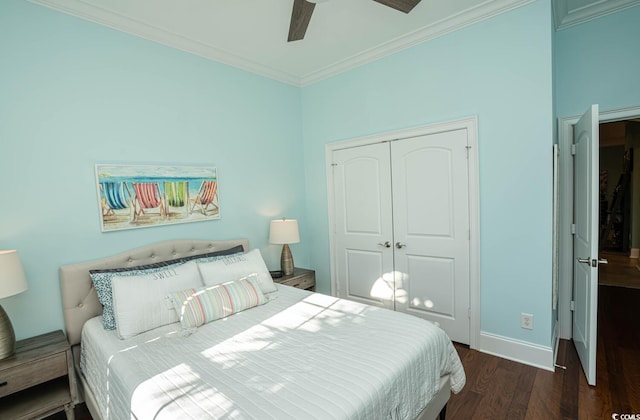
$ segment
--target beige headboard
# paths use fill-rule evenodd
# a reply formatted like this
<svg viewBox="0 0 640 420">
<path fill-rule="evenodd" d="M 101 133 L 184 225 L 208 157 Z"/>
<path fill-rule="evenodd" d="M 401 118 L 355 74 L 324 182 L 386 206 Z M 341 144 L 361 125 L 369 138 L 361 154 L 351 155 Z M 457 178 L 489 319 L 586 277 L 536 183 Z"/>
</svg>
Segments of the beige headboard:
<svg viewBox="0 0 640 420">
<path fill-rule="evenodd" d="M 160 262 L 173 259 L 228 249 L 241 244 L 246 252 L 249 248 L 249 241 L 245 239 L 219 241 L 207 240 L 173 240 L 160 242 L 127 251 L 117 255 L 91 261 L 67 265 L 60 267 L 60 278 L 65 324 L 68 342 L 73 346 L 80 343 L 82 327 L 86 321 L 102 313 L 102 306 L 99 302 L 97 295 L 89 274 L 89 270 L 136 266 Z"/>
</svg>

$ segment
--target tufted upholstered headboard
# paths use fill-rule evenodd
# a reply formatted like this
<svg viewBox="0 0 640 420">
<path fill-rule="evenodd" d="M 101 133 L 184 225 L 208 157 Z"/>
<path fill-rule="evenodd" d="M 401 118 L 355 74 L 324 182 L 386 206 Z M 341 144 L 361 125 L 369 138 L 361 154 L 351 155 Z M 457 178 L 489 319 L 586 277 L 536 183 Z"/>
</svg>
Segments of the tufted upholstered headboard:
<svg viewBox="0 0 640 420">
<path fill-rule="evenodd" d="M 102 313 L 102 306 L 99 302 L 97 295 L 89 274 L 89 270 L 124 267 L 131 267 L 160 262 L 183 257 L 197 255 L 231 248 L 241 244 L 246 252 L 249 248 L 249 241 L 245 239 L 219 241 L 209 240 L 177 240 L 163 241 L 127 251 L 117 255 L 91 261 L 61 266 L 59 270 L 66 332 L 69 343 L 74 346 L 80 343 L 82 327 L 86 321 Z M 77 345 L 73 353 L 78 351 Z"/>
</svg>

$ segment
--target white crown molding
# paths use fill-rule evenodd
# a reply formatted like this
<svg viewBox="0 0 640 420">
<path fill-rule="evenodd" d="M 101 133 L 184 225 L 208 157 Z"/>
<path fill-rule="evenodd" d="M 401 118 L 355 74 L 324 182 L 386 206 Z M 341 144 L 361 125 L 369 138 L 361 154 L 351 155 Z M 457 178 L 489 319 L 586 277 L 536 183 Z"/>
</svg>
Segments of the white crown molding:
<svg viewBox="0 0 640 420">
<path fill-rule="evenodd" d="M 300 86 L 300 77 L 278 70 L 269 67 L 215 47 L 161 28 L 155 27 L 144 22 L 85 3 L 80 0 L 27 0 L 33 3 L 38 4 L 76 17 L 155 42 L 244 70 L 295 86 Z"/>
<path fill-rule="evenodd" d="M 640 0 L 598 0 L 575 9 L 569 10 L 565 0 L 553 0 L 553 6 L 554 18 L 556 30 L 560 30 L 580 24 L 610 14 L 617 12 L 624 9 L 640 5 Z"/>
<path fill-rule="evenodd" d="M 357 67 L 377 60 L 427 41 L 455 31 L 535 1 L 536 0 L 488 0 L 483 3 L 451 17 L 437 22 L 413 32 L 372 48 L 308 74 L 301 77 L 301 85 L 305 86 L 347 71 Z"/>
<path fill-rule="evenodd" d="M 299 76 L 275 69 L 218 48 L 178 34 L 79 0 L 27 0 L 34 3 L 86 20 L 187 52 L 288 84 L 300 87 L 314 83 L 427 41 L 532 2 L 535 0 L 488 0 L 449 18 L 437 22 L 412 33 L 395 39 L 305 75 Z"/>
</svg>

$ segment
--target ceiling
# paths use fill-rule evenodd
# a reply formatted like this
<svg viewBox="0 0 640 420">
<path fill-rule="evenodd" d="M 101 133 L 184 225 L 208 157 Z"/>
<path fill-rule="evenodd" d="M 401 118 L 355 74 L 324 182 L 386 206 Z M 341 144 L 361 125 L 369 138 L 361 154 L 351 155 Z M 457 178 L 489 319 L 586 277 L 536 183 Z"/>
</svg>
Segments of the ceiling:
<svg viewBox="0 0 640 420">
<path fill-rule="evenodd" d="M 36 3 L 88 20 L 277 80 L 297 86 L 307 85 L 414 45 L 523 5 L 534 0 L 422 0 L 408 15 L 371 0 L 318 0 L 304 40 L 287 42 L 293 0 L 28 0 Z M 574 24 L 589 14 L 589 10 L 602 14 L 603 9 L 616 9 L 639 3 L 640 0 L 557 0 L 554 9 L 557 27 Z"/>
</svg>

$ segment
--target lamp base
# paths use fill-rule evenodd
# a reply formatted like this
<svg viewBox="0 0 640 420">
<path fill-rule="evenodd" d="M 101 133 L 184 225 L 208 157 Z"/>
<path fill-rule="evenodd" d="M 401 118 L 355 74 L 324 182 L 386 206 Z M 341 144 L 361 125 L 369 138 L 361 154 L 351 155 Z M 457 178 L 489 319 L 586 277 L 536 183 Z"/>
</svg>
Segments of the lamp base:
<svg viewBox="0 0 640 420">
<path fill-rule="evenodd" d="M 281 260 L 281 268 L 282 274 L 286 276 L 288 275 L 292 275 L 294 271 L 294 267 L 293 258 L 288 244 L 284 244 L 282 249 Z"/>
<path fill-rule="evenodd" d="M 4 359 L 14 354 L 16 342 L 14 328 L 13 330 L 12 324 L 8 316 L 2 306 L 0 304 L 0 360 Z"/>
</svg>

